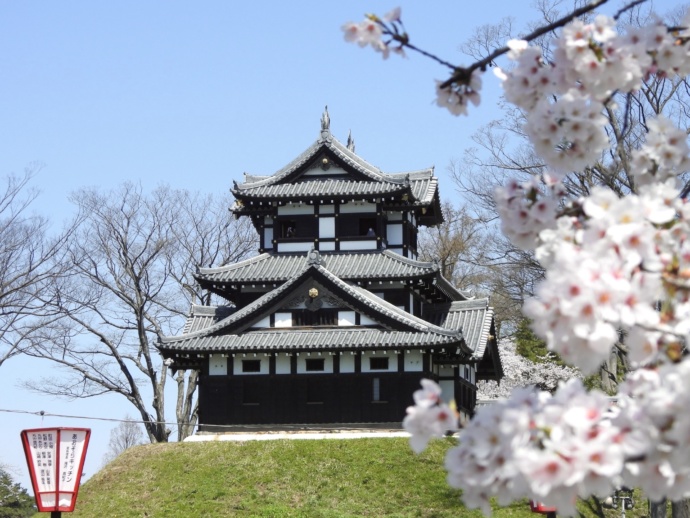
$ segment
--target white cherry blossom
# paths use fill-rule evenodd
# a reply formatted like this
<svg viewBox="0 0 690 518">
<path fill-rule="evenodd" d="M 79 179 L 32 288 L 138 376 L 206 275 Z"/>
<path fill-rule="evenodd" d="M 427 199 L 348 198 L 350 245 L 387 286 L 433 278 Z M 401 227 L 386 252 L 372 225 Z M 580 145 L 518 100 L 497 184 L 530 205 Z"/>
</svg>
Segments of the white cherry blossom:
<svg viewBox="0 0 690 518">
<path fill-rule="evenodd" d="M 620 484 L 640 488 L 652 499 L 678 500 L 690 496 L 690 360 L 684 356 L 690 337 L 690 204 L 680 199 L 679 175 L 690 170 L 690 152 L 686 133 L 662 115 L 645 117 L 647 136 L 622 167 L 628 175 L 630 194 L 620 197 L 604 187 L 595 187 L 582 199 L 569 199 L 560 182 L 572 172 L 595 166 L 612 144 L 605 130 L 604 109 L 615 108 L 613 94 L 627 94 L 634 100 L 642 81 L 654 75 L 661 78 L 690 75 L 690 13 L 671 31 L 657 18 L 645 27 L 620 29 L 611 17 L 597 16 L 590 23 L 576 19 L 563 26 L 555 37 L 553 57 L 545 60 L 540 48 L 524 40 L 510 40 L 506 53 L 513 65 L 495 71 L 504 88 L 505 99 L 525 112 L 524 131 L 549 171 L 531 182 L 510 182 L 494 192 L 503 231 L 516 245 L 533 251 L 547 271 L 533 298 L 525 304 L 524 313 L 533 320 L 533 329 L 552 350 L 587 374 L 596 371 L 615 347 L 625 347 L 633 367 L 614 402 L 599 392 L 587 392 L 577 379 L 563 384 L 553 395 L 530 388 L 516 388 L 510 397 L 479 409 L 460 434 L 458 446 L 449 451 L 445 462 L 449 485 L 462 489 L 464 503 L 490 514 L 489 499 L 496 496 L 501 504 L 528 497 L 557 507 L 560 515 L 575 515 L 575 499 L 608 494 Z M 414 451 L 422 450 L 432 437 L 444 435 L 455 422 L 455 415 L 439 398 L 440 388 L 426 379 L 404 421 Z M 468 104 L 479 105 L 481 62 L 469 68 L 453 67 L 452 80 L 437 83 L 437 104 L 457 115 L 468 113 Z M 380 20 L 370 16 L 365 22 L 344 25 L 345 39 L 389 55 L 384 32 L 403 48 L 407 45 L 398 9 Z"/>
</svg>

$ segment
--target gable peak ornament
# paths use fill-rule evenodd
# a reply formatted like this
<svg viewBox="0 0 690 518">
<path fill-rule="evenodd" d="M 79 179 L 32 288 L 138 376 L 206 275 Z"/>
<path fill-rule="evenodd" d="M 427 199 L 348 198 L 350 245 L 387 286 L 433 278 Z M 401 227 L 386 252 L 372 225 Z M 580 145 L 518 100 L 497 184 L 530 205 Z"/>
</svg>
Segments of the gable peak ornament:
<svg viewBox="0 0 690 518">
<path fill-rule="evenodd" d="M 321 265 L 322 263 L 322 259 L 320 254 L 319 251 L 314 248 L 312 248 L 308 254 L 307 259 L 309 265 Z"/>
<path fill-rule="evenodd" d="M 327 107 L 326 105 L 323 113 L 321 117 L 321 133 L 324 137 L 330 134 L 330 116 L 329 116 Z"/>
<path fill-rule="evenodd" d="M 346 146 L 348 150 L 354 153 L 355 151 L 355 142 L 352 136 L 351 129 L 348 134 L 348 138 L 347 141 Z"/>
</svg>

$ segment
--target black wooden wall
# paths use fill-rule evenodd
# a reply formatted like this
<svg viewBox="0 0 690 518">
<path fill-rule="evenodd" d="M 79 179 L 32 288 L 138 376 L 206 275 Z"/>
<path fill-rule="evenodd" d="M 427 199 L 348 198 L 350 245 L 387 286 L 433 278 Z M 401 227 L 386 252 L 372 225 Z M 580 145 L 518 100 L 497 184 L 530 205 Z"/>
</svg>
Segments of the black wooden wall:
<svg viewBox="0 0 690 518">
<path fill-rule="evenodd" d="M 404 417 L 406 408 L 413 404 L 412 393 L 420 388 L 419 380 L 432 374 L 423 372 L 391 373 L 376 373 L 312 374 L 287 375 L 200 376 L 199 399 L 200 403 L 199 414 L 200 431 L 210 431 L 214 429 L 213 425 L 366 423 L 400 423 Z M 378 401 L 374 400 L 374 379 L 378 379 Z"/>
</svg>

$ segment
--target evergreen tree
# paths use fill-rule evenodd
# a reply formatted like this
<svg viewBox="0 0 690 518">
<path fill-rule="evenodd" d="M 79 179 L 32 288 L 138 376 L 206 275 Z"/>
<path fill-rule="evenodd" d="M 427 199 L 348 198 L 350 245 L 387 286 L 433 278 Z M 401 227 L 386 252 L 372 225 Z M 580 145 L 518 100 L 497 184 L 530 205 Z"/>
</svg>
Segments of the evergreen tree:
<svg viewBox="0 0 690 518">
<path fill-rule="evenodd" d="M 34 499 L 28 494 L 27 490 L 21 487 L 19 483 L 15 483 L 9 473 L 0 467 L 0 518 L 20 518 L 31 517 L 37 512 L 34 503 Z"/>
</svg>

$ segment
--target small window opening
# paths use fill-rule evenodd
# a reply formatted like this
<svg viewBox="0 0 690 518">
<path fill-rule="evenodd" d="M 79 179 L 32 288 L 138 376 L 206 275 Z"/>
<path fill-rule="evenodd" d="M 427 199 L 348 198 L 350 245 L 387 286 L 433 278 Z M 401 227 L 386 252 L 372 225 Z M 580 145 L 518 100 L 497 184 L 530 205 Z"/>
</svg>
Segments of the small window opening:
<svg viewBox="0 0 690 518">
<path fill-rule="evenodd" d="M 296 237 L 296 230 L 297 228 L 296 223 L 293 219 L 288 221 L 281 221 L 281 237 L 286 238 L 292 238 Z"/>
<path fill-rule="evenodd" d="M 376 236 L 376 218 L 360 218 L 359 223 L 359 235 L 363 236 L 374 237 Z"/>
<path fill-rule="evenodd" d="M 381 401 L 380 388 L 380 380 L 379 378 L 375 378 L 373 379 L 372 390 L 372 401 Z"/>
<path fill-rule="evenodd" d="M 389 358 L 385 357 L 371 357 L 370 360 L 370 370 L 388 370 L 389 366 Z"/>
<path fill-rule="evenodd" d="M 325 369 L 325 362 L 323 358 L 318 359 L 306 359 L 306 372 L 323 372 Z"/>
<path fill-rule="evenodd" d="M 242 360 L 242 373 L 256 373 L 261 371 L 261 360 Z"/>
</svg>

